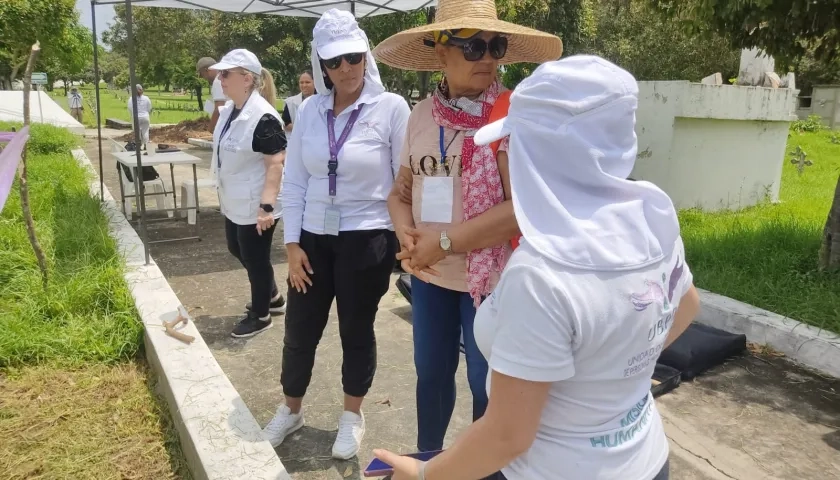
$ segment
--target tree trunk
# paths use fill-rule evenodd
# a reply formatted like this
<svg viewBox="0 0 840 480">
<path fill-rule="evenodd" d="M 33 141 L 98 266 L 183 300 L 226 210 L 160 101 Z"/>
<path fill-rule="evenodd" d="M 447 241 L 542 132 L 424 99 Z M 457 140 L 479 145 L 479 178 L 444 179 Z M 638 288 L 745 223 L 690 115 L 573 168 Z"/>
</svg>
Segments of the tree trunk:
<svg viewBox="0 0 840 480">
<path fill-rule="evenodd" d="M 203 104 L 202 97 L 203 89 L 201 85 L 200 85 L 195 88 L 195 93 L 197 100 L 199 110 L 203 110 Z"/>
<path fill-rule="evenodd" d="M 840 176 L 838 176 L 838 182 L 834 194 L 832 205 L 827 218 L 823 234 L 819 257 L 819 269 L 824 270 L 836 271 L 840 270 Z"/>
<path fill-rule="evenodd" d="M 23 214 L 29 240 L 35 254 L 42 276 L 42 281 L 45 291 L 48 285 L 48 269 L 45 255 L 36 236 L 35 226 L 30 207 L 30 201 L 28 189 L 27 162 L 27 148 L 24 146 L 18 171 L 19 175 L 19 185 Z M 24 126 L 30 125 L 30 99 L 31 77 L 35 62 L 40 50 L 39 44 L 37 42 L 32 47 L 24 76 L 23 103 Z"/>
</svg>

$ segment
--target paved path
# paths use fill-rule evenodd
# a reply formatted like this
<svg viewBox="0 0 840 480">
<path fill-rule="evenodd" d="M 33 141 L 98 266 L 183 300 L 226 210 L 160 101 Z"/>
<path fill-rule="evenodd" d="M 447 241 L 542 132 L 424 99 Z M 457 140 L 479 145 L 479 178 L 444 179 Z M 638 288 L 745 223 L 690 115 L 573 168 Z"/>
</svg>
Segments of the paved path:
<svg viewBox="0 0 840 480">
<path fill-rule="evenodd" d="M 733 361 L 659 399 L 671 447 L 673 480 L 748 480 L 840 478 L 840 381 L 821 378 L 774 357 L 752 355 Z M 410 308 L 393 286 L 381 302 L 376 325 L 379 354 L 377 378 L 364 408 L 368 426 L 360 458 L 346 463 L 329 458 L 342 398 L 340 380 L 341 350 L 334 314 L 320 345 L 311 387 L 305 401 L 307 426 L 287 440 L 277 451 L 293 478 L 303 480 L 361 479 L 360 471 L 371 460 L 371 448 L 384 447 L 403 452 L 414 451 L 416 431 L 415 420 Z M 152 254 L 182 302 L 190 310 L 213 353 L 259 422 L 265 425 L 282 397 L 279 382 L 284 317 L 275 317 L 275 327 L 247 341 L 228 337 L 248 298 L 247 278 L 240 264 L 227 253 L 215 192 L 203 190 L 199 193 L 203 206 L 201 220 L 202 242 L 176 242 L 153 245 Z M 459 373 L 459 397 L 448 440 L 469 424 L 469 395 L 462 363 Z M 170 238 L 186 234 L 185 221 L 151 223 L 150 238 Z M 286 276 L 286 259 L 278 229 L 273 254 L 277 280 Z M 111 192 L 119 192 L 113 160 L 106 155 L 104 179 Z M 205 159 L 198 176 L 209 176 L 209 151 L 190 150 Z M 176 184 L 192 174 L 187 168 L 176 168 Z M 96 159 L 95 142 L 88 140 L 88 156 Z"/>
</svg>

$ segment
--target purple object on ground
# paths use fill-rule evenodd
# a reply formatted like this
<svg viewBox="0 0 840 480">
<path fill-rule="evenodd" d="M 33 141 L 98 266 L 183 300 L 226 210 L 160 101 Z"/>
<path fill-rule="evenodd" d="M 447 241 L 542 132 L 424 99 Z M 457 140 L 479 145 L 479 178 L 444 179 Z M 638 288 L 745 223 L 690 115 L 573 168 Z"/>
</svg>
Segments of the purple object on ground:
<svg viewBox="0 0 840 480">
<path fill-rule="evenodd" d="M 0 153 L 0 212 L 1 212 L 9 195 L 23 151 L 29 138 L 29 128 L 28 126 L 17 132 L 0 132 L 0 142 L 9 142 Z"/>
</svg>

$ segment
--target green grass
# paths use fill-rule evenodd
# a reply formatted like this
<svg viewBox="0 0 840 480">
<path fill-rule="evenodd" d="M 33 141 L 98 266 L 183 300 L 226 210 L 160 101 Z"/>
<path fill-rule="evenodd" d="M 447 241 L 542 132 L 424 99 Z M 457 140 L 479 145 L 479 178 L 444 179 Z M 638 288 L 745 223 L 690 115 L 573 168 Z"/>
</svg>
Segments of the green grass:
<svg viewBox="0 0 840 480">
<path fill-rule="evenodd" d="M 206 115 L 199 107 L 196 98 L 189 95 L 176 95 L 172 92 L 164 92 L 162 88 L 151 87 L 144 91 L 152 102 L 154 110 L 151 117 L 151 124 L 175 124 L 185 120 L 196 119 Z M 126 90 L 108 90 L 103 86 L 100 90 L 103 126 L 106 119 L 113 118 L 125 121 L 131 121 L 126 104 L 130 95 Z M 85 106 L 83 122 L 87 128 L 96 128 L 96 120 L 94 112 L 95 100 L 95 91 L 91 86 L 80 87 Z M 49 94 L 62 108 L 69 112 L 68 102 L 63 88 L 56 88 Z M 205 88 L 202 94 L 202 101 L 206 100 L 210 94 L 209 88 Z M 283 99 L 278 99 L 276 106 L 281 113 L 284 104 Z"/>
<path fill-rule="evenodd" d="M 37 234 L 48 259 L 51 280 L 45 292 L 37 264 L 27 237 L 16 183 L 0 215 L 0 437 L 8 441 L 0 442 L 0 479 L 68 478 L 93 480 L 119 478 L 191 479 L 172 420 L 163 400 L 155 394 L 155 377 L 138 355 L 142 344 L 142 327 L 123 275 L 125 266 L 108 231 L 108 225 L 97 198 L 89 196 L 89 173 L 72 158 L 70 150 L 78 145 L 80 139 L 59 128 L 35 124 L 27 147 L 30 196 Z M 0 131 L 7 131 L 14 125 L 0 122 Z"/>
<path fill-rule="evenodd" d="M 761 204 L 738 212 L 703 213 L 695 209 L 679 212 L 687 254 L 697 286 L 821 328 L 840 333 L 840 274 L 831 274 L 817 271 L 816 265 L 822 232 L 840 171 L 840 144 L 832 143 L 832 136 L 837 134 L 827 131 L 799 133 L 791 131 L 787 147 L 788 154 L 800 145 L 813 163 L 800 175 L 787 156 L 784 163 L 779 204 Z"/>
<path fill-rule="evenodd" d="M 187 120 L 195 119 L 205 115 L 198 105 L 197 100 L 189 95 L 176 95 L 172 92 L 166 92 L 153 87 L 146 89 L 145 94 L 151 99 L 154 110 L 151 117 L 152 124 L 172 124 Z M 102 122 L 109 118 L 113 118 L 127 121 L 131 120 L 126 106 L 131 94 L 124 90 L 109 90 L 104 87 L 100 89 L 100 96 L 102 112 Z M 83 87 L 79 89 L 83 97 L 85 105 L 84 118 L 84 125 L 89 128 L 96 128 L 96 120 L 94 112 L 95 100 L 95 90 L 91 87 Z M 63 108 L 69 112 L 69 107 L 63 88 L 57 88 L 49 95 Z M 210 89 L 204 89 L 202 100 L 206 99 Z"/>
<path fill-rule="evenodd" d="M 111 363 L 133 358 L 140 346 L 142 329 L 123 275 L 124 264 L 108 231 L 108 224 L 97 199 L 90 196 L 88 188 L 89 173 L 71 157 L 70 150 L 78 140 L 61 129 L 40 125 L 34 127 L 29 152 L 29 181 L 31 205 L 38 238 L 48 258 L 51 282 L 46 292 L 42 287 L 36 260 L 29 243 L 22 216 L 18 188 L 14 187 L 0 216 L 0 367 L 55 363 L 73 366 L 93 361 Z M 8 125 L 0 125 L 0 130 L 8 130 Z"/>
</svg>

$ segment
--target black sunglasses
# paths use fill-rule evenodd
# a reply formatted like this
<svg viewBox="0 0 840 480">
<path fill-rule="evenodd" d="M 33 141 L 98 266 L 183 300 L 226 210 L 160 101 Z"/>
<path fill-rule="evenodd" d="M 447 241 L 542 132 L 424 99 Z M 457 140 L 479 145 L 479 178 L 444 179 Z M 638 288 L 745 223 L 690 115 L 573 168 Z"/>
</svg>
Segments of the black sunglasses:
<svg viewBox="0 0 840 480">
<path fill-rule="evenodd" d="M 241 75 L 246 75 L 246 73 L 240 71 L 226 70 L 221 70 L 223 71 L 219 71 L 218 76 L 221 78 L 225 79 L 232 73 L 237 73 Z"/>
<path fill-rule="evenodd" d="M 508 46 L 508 39 L 502 35 L 497 35 L 487 41 L 481 38 L 476 38 L 465 40 L 454 37 L 449 38 L 445 45 L 457 47 L 462 49 L 465 60 L 473 62 L 481 59 L 489 51 L 490 56 L 497 60 L 502 59 L 506 54 Z M 425 45 L 434 47 L 435 43 L 430 40 L 424 40 Z"/>
<path fill-rule="evenodd" d="M 333 70 L 338 68 L 341 66 L 342 60 L 346 60 L 349 65 L 356 65 L 360 63 L 364 57 L 366 53 L 350 53 L 342 55 L 328 59 L 323 59 L 321 60 L 324 66 L 328 69 Z"/>
</svg>

